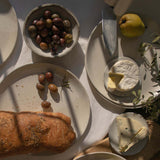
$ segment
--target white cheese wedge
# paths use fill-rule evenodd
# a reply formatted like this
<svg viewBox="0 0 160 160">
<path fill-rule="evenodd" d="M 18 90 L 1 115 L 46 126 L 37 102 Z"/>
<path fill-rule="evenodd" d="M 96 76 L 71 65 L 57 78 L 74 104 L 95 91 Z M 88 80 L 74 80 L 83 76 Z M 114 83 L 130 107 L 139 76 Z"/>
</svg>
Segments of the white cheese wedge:
<svg viewBox="0 0 160 160">
<path fill-rule="evenodd" d="M 111 67 L 110 72 L 110 73 L 119 74 L 123 75 L 123 78 L 118 82 L 120 83 L 116 83 L 116 88 L 113 90 L 117 89 L 116 90 L 123 92 L 129 91 L 131 90 L 138 84 L 139 80 L 139 69 L 136 63 L 132 61 L 128 60 L 120 60 L 117 62 Z M 111 80 L 110 79 L 110 75 L 108 81 L 110 82 Z M 111 88 L 109 85 L 108 88 Z M 110 84 L 109 82 L 108 84 Z M 111 89 L 110 91 L 112 91 Z"/>
<path fill-rule="evenodd" d="M 120 116 L 116 118 L 116 122 L 118 127 L 119 139 L 119 151 L 121 152 L 125 152 L 131 148 L 133 146 L 145 138 L 148 134 L 148 129 L 145 127 L 138 121 L 137 120 L 125 117 L 122 117 Z"/>
<path fill-rule="evenodd" d="M 124 75 L 119 73 L 115 73 L 109 72 L 108 78 L 107 89 L 112 92 L 116 90 L 117 86 L 121 80 L 124 76 Z"/>
</svg>

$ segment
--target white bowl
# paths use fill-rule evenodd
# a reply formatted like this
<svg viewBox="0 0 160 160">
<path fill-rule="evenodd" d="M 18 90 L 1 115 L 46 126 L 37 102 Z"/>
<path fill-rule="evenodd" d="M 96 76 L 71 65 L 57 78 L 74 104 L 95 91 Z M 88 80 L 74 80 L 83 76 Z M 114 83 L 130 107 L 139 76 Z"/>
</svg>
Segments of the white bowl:
<svg viewBox="0 0 160 160">
<path fill-rule="evenodd" d="M 60 5 L 56 4 L 45 4 L 40 6 L 39 6 L 33 9 L 27 16 L 25 20 L 23 31 L 24 38 L 27 45 L 33 52 L 41 56 L 46 57 L 54 58 L 55 57 L 61 57 L 65 55 L 70 52 L 77 43 L 79 38 L 79 32 L 80 32 L 79 28 L 79 23 L 77 19 L 73 14 L 72 12 Z M 71 23 L 71 33 L 73 37 L 73 42 L 65 47 L 66 48 L 60 49 L 57 52 L 57 54 L 52 54 L 52 53 L 48 51 L 49 52 L 44 51 L 41 49 L 40 48 L 30 36 L 28 30 L 29 25 L 31 25 L 33 21 L 34 20 L 39 18 L 42 17 L 43 14 L 45 10 L 49 10 L 54 13 L 58 13 L 61 17 L 63 19 L 68 19 Z"/>
</svg>

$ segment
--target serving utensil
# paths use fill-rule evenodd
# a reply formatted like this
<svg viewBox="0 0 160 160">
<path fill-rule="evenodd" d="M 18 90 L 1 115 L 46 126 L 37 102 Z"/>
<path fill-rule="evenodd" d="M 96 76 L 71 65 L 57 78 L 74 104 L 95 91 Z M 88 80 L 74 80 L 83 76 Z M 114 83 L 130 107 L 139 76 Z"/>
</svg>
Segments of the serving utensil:
<svg viewBox="0 0 160 160">
<path fill-rule="evenodd" d="M 103 10 L 102 11 L 102 30 L 104 42 L 106 47 L 108 48 L 110 56 L 113 56 L 116 50 L 117 46 L 117 20 L 116 16 L 113 11 L 113 7 L 110 6 L 106 4 Z"/>
</svg>

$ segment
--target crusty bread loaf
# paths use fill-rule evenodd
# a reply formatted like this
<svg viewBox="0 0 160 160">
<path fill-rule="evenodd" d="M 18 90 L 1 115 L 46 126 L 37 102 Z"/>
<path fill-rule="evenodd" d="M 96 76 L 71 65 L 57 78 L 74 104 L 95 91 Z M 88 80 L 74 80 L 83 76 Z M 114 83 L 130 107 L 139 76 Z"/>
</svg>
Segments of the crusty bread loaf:
<svg viewBox="0 0 160 160">
<path fill-rule="evenodd" d="M 46 151 L 50 151 L 54 153 L 59 153 L 65 151 L 73 142 L 76 136 L 71 126 L 71 122 L 70 118 L 65 115 L 61 113 L 36 112 L 22 112 L 16 113 L 12 112 L 0 111 L 0 157 L 19 154 L 32 153 L 48 150 Z"/>
</svg>

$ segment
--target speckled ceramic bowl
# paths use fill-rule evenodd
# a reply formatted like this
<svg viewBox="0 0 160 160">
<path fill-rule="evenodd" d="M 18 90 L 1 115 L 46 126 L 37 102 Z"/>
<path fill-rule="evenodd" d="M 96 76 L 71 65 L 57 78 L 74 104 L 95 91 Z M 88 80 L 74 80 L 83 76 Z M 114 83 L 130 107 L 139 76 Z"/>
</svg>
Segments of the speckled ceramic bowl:
<svg viewBox="0 0 160 160">
<path fill-rule="evenodd" d="M 60 5 L 54 4 L 44 4 L 33 9 L 27 16 L 25 20 L 23 31 L 24 38 L 27 45 L 32 51 L 32 52 L 44 57 L 48 57 L 52 58 L 57 57 L 61 57 L 68 54 L 73 48 L 77 43 L 79 38 L 79 23 L 77 19 L 73 14 L 72 12 Z M 70 33 L 72 34 L 73 38 L 73 39 L 72 43 L 69 44 L 64 47 L 59 47 L 56 54 L 51 53 L 49 50 L 47 51 L 42 50 L 39 46 L 35 41 L 29 34 L 28 29 L 29 25 L 31 25 L 33 21 L 33 20 L 41 18 L 45 10 L 49 10 L 53 13 L 55 13 L 59 14 L 62 19 L 67 19 L 70 21 L 71 25 L 71 29 Z"/>
</svg>

